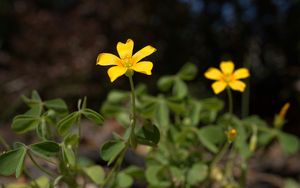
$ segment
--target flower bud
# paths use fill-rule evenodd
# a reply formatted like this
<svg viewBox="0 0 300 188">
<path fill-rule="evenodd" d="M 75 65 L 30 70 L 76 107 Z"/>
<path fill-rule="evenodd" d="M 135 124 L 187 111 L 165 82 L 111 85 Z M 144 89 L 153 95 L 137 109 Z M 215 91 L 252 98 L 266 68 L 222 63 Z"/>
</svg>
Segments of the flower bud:
<svg viewBox="0 0 300 188">
<path fill-rule="evenodd" d="M 231 128 L 227 133 L 228 140 L 229 142 L 233 142 L 236 138 L 237 134 L 237 130 L 235 128 Z"/>
<path fill-rule="evenodd" d="M 285 122 L 285 117 L 288 110 L 290 106 L 290 103 L 285 103 L 283 107 L 281 109 L 279 113 L 280 114 L 276 114 L 274 119 L 274 123 L 273 123 L 275 128 L 281 128 Z"/>
</svg>

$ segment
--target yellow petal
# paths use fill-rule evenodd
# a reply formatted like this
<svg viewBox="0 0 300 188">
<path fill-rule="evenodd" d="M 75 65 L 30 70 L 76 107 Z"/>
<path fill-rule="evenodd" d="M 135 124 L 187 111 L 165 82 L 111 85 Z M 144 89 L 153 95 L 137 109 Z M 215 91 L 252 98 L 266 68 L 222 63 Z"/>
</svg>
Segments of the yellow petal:
<svg viewBox="0 0 300 188">
<path fill-rule="evenodd" d="M 234 73 L 233 75 L 235 79 L 241 79 L 249 77 L 250 73 L 249 75 L 249 70 L 246 68 L 239 68 L 241 69 L 237 69 Z"/>
<path fill-rule="evenodd" d="M 132 56 L 133 46 L 134 48 L 134 42 L 130 39 L 129 39 L 125 42 L 127 43 L 118 42 L 117 46 L 117 50 L 119 55 L 121 58 L 121 59 L 128 58 Z"/>
<path fill-rule="evenodd" d="M 100 53 L 97 58 L 96 64 L 104 66 L 113 65 L 117 65 L 120 60 L 118 57 L 112 54 L 108 53 Z"/>
<path fill-rule="evenodd" d="M 232 61 L 222 61 L 220 65 L 220 67 L 223 73 L 226 74 L 230 74 L 232 73 L 234 69 L 234 65 Z"/>
<path fill-rule="evenodd" d="M 245 90 L 246 84 L 244 82 L 237 80 L 229 82 L 230 89 L 231 87 L 234 91 L 235 90 L 242 92 Z"/>
<path fill-rule="evenodd" d="M 149 75 L 153 74 L 151 72 L 151 71 L 153 67 L 153 63 L 149 61 L 144 61 L 140 62 L 134 65 L 132 68 L 134 71 Z"/>
<path fill-rule="evenodd" d="M 214 80 L 218 80 L 222 78 L 222 74 L 221 71 L 215 68 L 210 68 L 205 72 L 204 76 L 208 79 Z"/>
<path fill-rule="evenodd" d="M 127 69 L 127 68 L 119 66 L 114 66 L 108 69 L 108 74 L 110 78 L 111 82 L 112 82 L 118 78 L 119 77 L 126 73 Z"/>
<path fill-rule="evenodd" d="M 145 47 L 140 50 L 133 55 L 133 62 L 135 63 L 139 62 L 142 59 L 150 55 L 156 51 L 157 50 L 153 47 L 149 45 Z"/>
<path fill-rule="evenodd" d="M 227 84 L 226 82 L 222 81 L 217 81 L 212 84 L 212 88 L 215 94 L 219 94 L 221 92 L 226 88 Z"/>
</svg>

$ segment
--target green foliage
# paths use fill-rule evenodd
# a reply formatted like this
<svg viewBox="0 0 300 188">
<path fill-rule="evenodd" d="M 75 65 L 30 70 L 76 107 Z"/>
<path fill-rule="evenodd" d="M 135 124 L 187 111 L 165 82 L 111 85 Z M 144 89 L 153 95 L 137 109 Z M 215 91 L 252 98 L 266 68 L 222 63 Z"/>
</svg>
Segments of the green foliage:
<svg viewBox="0 0 300 188">
<path fill-rule="evenodd" d="M 102 167 L 97 165 L 92 166 L 88 167 L 87 167 L 83 169 L 85 173 L 95 184 L 100 185 L 104 183 L 105 173 Z"/>
<path fill-rule="evenodd" d="M 137 139 L 138 143 L 151 146 L 156 146 L 158 143 L 160 139 L 160 133 L 158 128 L 150 122 L 146 122 L 140 130 L 140 131 L 137 135 Z"/>
<path fill-rule="evenodd" d="M 242 119 L 224 109 L 224 101 L 215 97 L 200 99 L 191 93 L 187 82 L 197 77 L 197 67 L 193 64 L 187 63 L 174 75 L 163 76 L 157 81 L 158 95 L 150 95 L 143 84 L 135 88 L 130 79 L 131 92 L 119 90 L 114 90 L 109 93 L 101 108 L 102 114 L 106 117 L 112 118 L 122 125 L 125 130 L 123 136 L 112 132 L 113 138 L 105 142 L 100 148 L 100 156 L 112 169 L 107 173 L 101 166 L 93 164 L 89 159 L 80 156 L 79 150 L 81 137 L 81 119 L 85 118 L 96 126 L 103 124 L 104 117 L 94 110 L 87 108 L 86 98 L 78 100 L 77 111 L 69 112 L 65 102 L 61 99 L 55 99 L 43 101 L 37 92 L 33 91 L 30 97 L 23 96 L 23 100 L 29 108 L 25 113 L 15 116 L 11 126 L 13 131 L 19 134 L 36 133 L 35 143 L 27 145 L 19 142 L 14 143 L 12 149 L 7 146 L 7 151 L 0 155 L 0 174 L 7 176 L 14 174 L 18 177 L 26 171 L 25 160 L 29 158 L 39 170 L 47 175 L 31 181 L 26 184 L 9 184 L 8 187 L 57 187 L 64 184 L 70 187 L 77 187 L 84 186 L 77 182 L 79 177 L 86 182 L 102 187 L 123 188 L 132 187 L 135 180 L 146 182 L 148 188 L 168 188 L 225 187 L 236 186 L 245 187 L 241 177 L 232 176 L 234 167 L 242 175 L 246 169 L 246 163 L 258 148 L 262 150 L 274 142 L 279 142 L 285 154 L 291 155 L 299 151 L 300 145 L 299 139 L 291 134 L 285 133 L 279 128 L 273 128 L 255 114 Z M 128 150 L 134 150 L 139 145 L 144 145 L 148 148 L 144 167 L 130 166 L 121 170 L 122 163 Z M 46 163 L 51 163 L 58 168 L 54 170 L 47 170 L 35 160 L 36 157 Z M 292 187 L 298 184 L 288 179 L 285 183 L 285 187 Z M 236 135 L 230 135 L 232 129 Z"/>
<path fill-rule="evenodd" d="M 108 161 L 108 165 L 112 163 L 122 151 L 126 148 L 126 144 L 121 140 L 111 140 L 113 141 L 109 141 L 104 144 L 101 149 L 101 153 L 100 154 L 103 160 Z"/>
<path fill-rule="evenodd" d="M 187 177 L 187 183 L 192 186 L 197 185 L 201 182 L 205 180 L 208 174 L 208 166 L 206 164 L 200 163 L 195 163 L 192 167 L 188 172 Z"/>
<path fill-rule="evenodd" d="M 30 150 L 38 155 L 40 155 L 46 157 L 52 157 L 58 154 L 58 153 L 60 149 L 59 145 L 55 142 L 50 141 L 46 141 L 44 142 L 36 143 L 29 146 L 29 148 Z"/>
<path fill-rule="evenodd" d="M 16 177 L 19 177 L 21 174 L 23 170 L 24 166 L 24 162 L 25 156 L 27 151 L 25 147 L 19 147 L 19 148 L 9 151 L 5 153 L 0 156 L 0 174 L 6 176 L 11 175 L 15 173 Z"/>
</svg>

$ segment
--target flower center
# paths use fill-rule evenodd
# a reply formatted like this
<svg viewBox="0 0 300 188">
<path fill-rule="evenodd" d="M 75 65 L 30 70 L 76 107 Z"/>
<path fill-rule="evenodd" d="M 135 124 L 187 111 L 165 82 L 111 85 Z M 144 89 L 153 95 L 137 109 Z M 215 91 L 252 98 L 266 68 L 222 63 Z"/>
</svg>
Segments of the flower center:
<svg viewBox="0 0 300 188">
<path fill-rule="evenodd" d="M 231 82 L 233 79 L 233 75 L 231 74 L 224 74 L 223 76 L 223 80 L 227 83 Z"/>
<path fill-rule="evenodd" d="M 129 68 L 133 66 L 132 60 L 131 57 L 127 57 L 123 59 L 122 58 L 122 63 L 124 67 Z"/>
</svg>

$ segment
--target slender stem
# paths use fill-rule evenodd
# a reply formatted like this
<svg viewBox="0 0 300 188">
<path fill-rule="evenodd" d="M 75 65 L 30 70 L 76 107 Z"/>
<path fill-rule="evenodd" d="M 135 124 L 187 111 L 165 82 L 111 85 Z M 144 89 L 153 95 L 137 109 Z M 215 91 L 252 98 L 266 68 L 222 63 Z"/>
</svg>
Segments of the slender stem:
<svg viewBox="0 0 300 188">
<path fill-rule="evenodd" d="M 46 174 L 53 178 L 55 178 L 55 177 L 52 173 L 45 169 L 37 163 L 29 151 L 28 153 L 27 153 L 29 157 L 35 166 L 40 170 Z"/>
<path fill-rule="evenodd" d="M 10 150 L 10 147 L 2 136 L 1 134 L 0 136 L 0 143 L 4 146 L 6 150 Z"/>
<path fill-rule="evenodd" d="M 128 148 L 128 143 L 127 145 L 122 152 L 118 157 L 118 158 L 112 169 L 107 176 L 102 186 L 100 187 L 102 188 L 107 184 L 108 184 L 114 174 L 114 178 L 115 176 L 115 172 L 117 172 L 121 166 L 121 162 L 122 163 L 126 152 Z"/>
<path fill-rule="evenodd" d="M 231 180 L 233 179 L 233 175 L 232 174 L 234 166 L 235 159 L 237 155 L 237 153 L 234 149 L 233 147 L 230 151 L 229 158 L 226 163 L 225 169 L 225 173 L 226 177 L 230 179 Z"/>
<path fill-rule="evenodd" d="M 128 139 L 126 142 L 126 146 L 118 157 L 113 167 L 107 176 L 102 186 L 101 186 L 102 188 L 104 187 L 110 182 L 111 178 L 115 178 L 116 177 L 116 173 L 120 168 L 124 158 L 125 154 L 128 149 L 130 145 L 134 147 L 136 145 L 131 143 L 132 139 L 134 139 L 134 133 L 136 122 L 136 113 L 135 94 L 134 84 L 133 80 L 132 75 L 129 76 L 128 76 L 130 84 L 131 92 L 131 108 L 130 125 L 131 131 Z"/>
<path fill-rule="evenodd" d="M 215 157 L 212 162 L 210 166 L 210 171 L 211 173 L 213 169 L 222 158 L 228 149 L 230 145 L 230 144 L 227 140 L 225 144 L 224 144 L 222 148 L 219 152 Z"/>
<path fill-rule="evenodd" d="M 79 158 L 79 151 L 80 147 L 81 131 L 81 125 L 80 123 L 81 119 L 81 115 L 79 115 L 77 121 L 76 120 L 77 128 L 78 139 L 79 137 L 77 145 L 75 147 L 75 165 L 77 171 L 77 169 Z"/>
<path fill-rule="evenodd" d="M 135 97 L 135 92 L 134 85 L 133 81 L 132 76 L 129 76 L 130 85 L 131 89 L 131 104 L 132 108 L 131 111 L 132 109 L 131 116 L 131 122 L 132 130 L 133 132 L 135 127 L 136 121 L 136 112 Z"/>
<path fill-rule="evenodd" d="M 233 106 L 232 93 L 229 87 L 227 87 L 226 90 L 227 90 L 228 100 L 229 113 L 232 114 L 233 112 Z"/>
<path fill-rule="evenodd" d="M 240 177 L 240 183 L 241 187 L 246 187 L 247 175 L 247 164 L 243 159 L 241 166 L 241 171 L 242 173 Z"/>
</svg>

